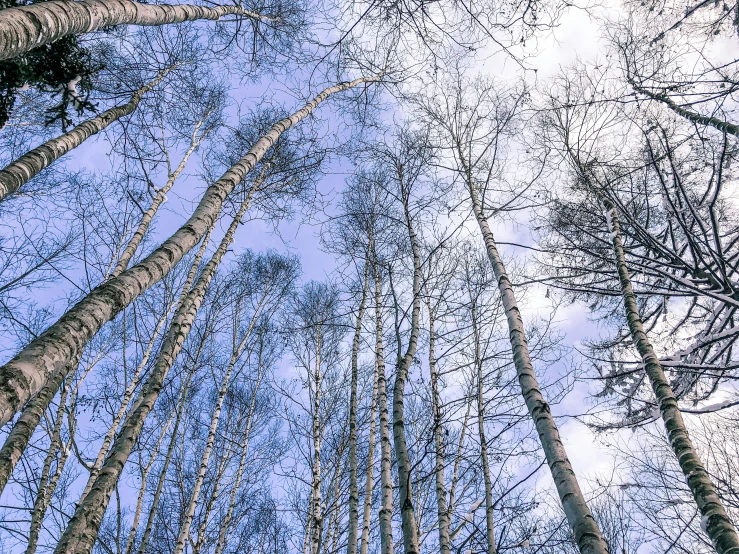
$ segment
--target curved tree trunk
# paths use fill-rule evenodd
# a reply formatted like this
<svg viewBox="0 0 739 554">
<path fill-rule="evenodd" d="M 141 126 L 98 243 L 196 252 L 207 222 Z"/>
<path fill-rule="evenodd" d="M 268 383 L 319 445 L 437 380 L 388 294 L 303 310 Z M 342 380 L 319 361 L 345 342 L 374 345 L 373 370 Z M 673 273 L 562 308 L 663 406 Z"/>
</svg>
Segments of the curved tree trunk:
<svg viewBox="0 0 739 554">
<path fill-rule="evenodd" d="M 541 393 L 530 356 L 523 323 L 512 286 L 499 253 L 471 175 L 466 171 L 466 182 L 474 214 L 482 234 L 489 259 L 497 281 L 508 324 L 514 362 L 522 394 L 539 436 L 558 494 L 581 554 L 607 554 L 608 550 L 599 528 L 588 507 L 569 460 L 548 404 Z"/>
<path fill-rule="evenodd" d="M 710 538 L 718 554 L 739 554 L 739 537 L 725 510 L 714 485 L 691 441 L 675 396 L 656 354 L 644 330 L 625 259 L 616 207 L 606 199 L 604 203 L 621 287 L 628 326 L 634 343 L 643 362 L 644 369 L 651 383 L 667 433 L 670 444 L 676 456 L 702 517 L 702 527 Z"/>
<path fill-rule="evenodd" d="M 389 417 L 387 401 L 387 388 L 385 371 L 382 314 L 382 297 L 380 273 L 376 257 L 373 253 L 375 292 L 376 338 L 375 353 L 377 366 L 381 457 L 381 507 L 379 511 L 379 520 L 381 547 L 381 554 L 393 554 L 394 550 L 392 527 L 393 489 L 391 466 L 391 449 L 389 433 Z"/>
<path fill-rule="evenodd" d="M 405 354 L 398 360 L 393 395 L 393 434 L 398 472 L 399 501 L 401 512 L 401 527 L 403 534 L 405 554 L 419 554 L 418 533 L 413 502 L 411 471 L 411 465 L 408 453 L 405 434 L 404 401 L 404 391 L 409 369 L 415 355 L 419 333 L 421 270 L 420 249 L 409 211 L 407 195 L 403 194 L 403 205 L 406 224 L 412 249 L 414 270 L 413 279 L 413 303 L 410 334 L 408 345 Z"/>
<path fill-rule="evenodd" d="M 76 126 L 72 130 L 52 139 L 29 151 L 8 165 L 0 171 L 0 201 L 19 190 L 24 185 L 44 169 L 92 136 L 100 132 L 116 121 L 134 112 L 144 95 L 158 84 L 172 68 L 160 72 L 154 80 L 137 90 L 127 103 L 110 108 L 99 115 Z M 0 17 L 5 12 L 1 10 Z"/>
<path fill-rule="evenodd" d="M 90 33 L 108 27 L 119 25 L 157 26 L 197 20 L 217 20 L 228 15 L 233 15 L 269 21 L 273 19 L 244 9 L 236 5 L 210 7 L 186 4 L 144 4 L 130 0 L 54 0 L 50 1 L 5 9 L 0 12 L 0 60 L 11 59 L 37 47 L 54 42 L 65 36 Z"/>
<path fill-rule="evenodd" d="M 332 94 L 360 84 L 378 80 L 378 78 L 363 78 L 327 88 L 301 109 L 290 116 L 277 122 L 244 156 L 207 189 L 189 220 L 161 245 L 142 261 L 119 275 L 96 288 L 0 369 L 0 426 L 8 422 L 24 403 L 41 389 L 44 384 L 74 358 L 100 329 L 143 292 L 159 281 L 196 245 L 215 222 L 223 206 L 225 199 L 279 137 L 284 132 L 310 114 L 318 105 Z M 52 3 L 46 2 L 31 7 Z"/>
<path fill-rule="evenodd" d="M 359 494 L 357 480 L 357 399 L 358 377 L 358 360 L 362 321 L 365 312 L 369 283 L 369 263 L 365 263 L 362 295 L 359 307 L 352 346 L 351 359 L 351 369 L 352 373 L 351 381 L 349 425 L 349 461 L 350 469 L 349 500 L 349 520 L 347 554 L 357 554 L 358 512 Z"/>
</svg>

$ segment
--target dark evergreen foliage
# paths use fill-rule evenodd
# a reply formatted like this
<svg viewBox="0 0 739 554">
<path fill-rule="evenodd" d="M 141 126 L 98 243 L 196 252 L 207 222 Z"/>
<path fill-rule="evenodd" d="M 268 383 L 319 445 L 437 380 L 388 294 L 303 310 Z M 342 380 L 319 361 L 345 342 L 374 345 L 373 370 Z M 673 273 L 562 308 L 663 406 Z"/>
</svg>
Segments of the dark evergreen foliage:
<svg viewBox="0 0 739 554">
<path fill-rule="evenodd" d="M 102 64 L 94 62 L 90 51 L 79 44 L 77 36 L 66 36 L 55 42 L 38 47 L 19 57 L 0 62 L 0 127 L 4 126 L 10 118 L 19 90 L 26 86 L 50 93 L 55 97 L 60 96 L 59 101 L 47 110 L 46 125 L 60 122 L 64 131 L 72 122 L 73 111 L 80 115 L 87 111 L 94 111 L 95 105 L 88 99 L 92 88 L 92 79 L 102 68 Z M 33 3 L 22 0 L 0 0 L 0 9 Z"/>
</svg>

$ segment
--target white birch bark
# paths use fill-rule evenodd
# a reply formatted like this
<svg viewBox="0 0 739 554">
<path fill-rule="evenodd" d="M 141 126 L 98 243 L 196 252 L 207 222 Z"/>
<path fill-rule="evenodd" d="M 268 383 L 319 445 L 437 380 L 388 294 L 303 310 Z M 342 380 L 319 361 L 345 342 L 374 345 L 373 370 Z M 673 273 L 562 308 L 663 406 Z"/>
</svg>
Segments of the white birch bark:
<svg viewBox="0 0 739 554">
<path fill-rule="evenodd" d="M 229 502 L 226 514 L 220 524 L 218 538 L 214 552 L 214 554 L 222 554 L 225 547 L 230 526 L 236 504 L 237 497 L 246 464 L 253 418 L 256 406 L 256 399 L 261 384 L 263 373 L 263 369 L 261 359 L 258 366 L 256 382 L 251 398 L 245 426 L 244 436 L 242 441 L 239 462 L 234 482 L 229 499 Z"/>
<path fill-rule="evenodd" d="M 369 548 L 369 538 L 371 519 L 372 496 L 374 483 L 374 460 L 376 441 L 376 424 L 378 397 L 378 372 L 379 364 L 376 358 L 375 362 L 373 384 L 373 390 L 369 417 L 370 425 L 369 429 L 368 446 L 367 469 L 365 483 L 365 493 L 363 507 L 362 531 L 360 545 L 360 554 L 368 554 Z"/>
<path fill-rule="evenodd" d="M 369 285 L 369 263 L 365 263 L 362 295 L 357 316 L 351 354 L 351 369 L 352 373 L 351 381 L 349 425 L 349 457 L 350 473 L 349 496 L 349 521 L 347 554 L 357 554 L 358 514 L 359 495 L 357 477 L 357 398 L 358 376 L 358 360 L 362 321 L 365 311 Z"/>
<path fill-rule="evenodd" d="M 608 550 L 599 528 L 587 505 L 568 457 L 549 407 L 542 394 L 535 374 L 529 352 L 522 319 L 511 283 L 508 277 L 486 217 L 472 176 L 465 167 L 465 178 L 474 214 L 483 237 L 488 256 L 497 281 L 508 324 L 514 361 L 522 394 L 537 431 L 561 502 L 569 524 L 574 534 L 578 548 L 582 554 L 607 554 Z M 460 151 L 461 160 L 465 158 Z"/>
<path fill-rule="evenodd" d="M 617 210 L 613 204 L 605 200 L 605 208 L 624 304 L 628 326 L 634 343 L 643 363 L 644 369 L 649 379 L 658 404 L 670 444 L 676 456 L 702 517 L 702 527 L 710 538 L 718 554 L 739 554 L 739 536 L 727 513 L 712 481 L 691 441 L 676 398 L 652 345 L 644 330 L 626 262 L 621 236 Z"/>
<path fill-rule="evenodd" d="M 10 195 L 16 192 L 24 185 L 44 169 L 92 136 L 100 132 L 119 119 L 133 113 L 138 106 L 143 96 L 157 85 L 172 68 L 160 72 L 154 80 L 134 92 L 131 98 L 127 103 L 110 108 L 99 115 L 75 126 L 72 130 L 52 139 L 29 151 L 0 170 L 0 202 Z M 5 11 L 1 10 L 0 19 Z"/>
<path fill-rule="evenodd" d="M 389 432 L 389 417 L 387 401 L 388 397 L 385 372 L 382 309 L 382 297 L 380 271 L 377 259 L 373 251 L 375 294 L 376 336 L 375 354 L 377 366 L 381 456 L 381 507 L 379 511 L 379 517 L 381 548 L 381 554 L 393 554 L 394 549 L 392 529 L 393 490 L 391 467 L 391 448 Z"/>
<path fill-rule="evenodd" d="M 485 493 L 487 554 L 496 554 L 494 526 L 494 508 L 491 479 L 484 422 L 484 395 L 482 359 L 480 348 L 480 332 L 477 319 L 477 309 L 472 298 L 471 315 L 473 330 L 474 350 L 477 386 L 477 411 L 478 429 Z"/>
<path fill-rule="evenodd" d="M 119 25 L 155 26 L 198 20 L 219 20 L 228 14 L 257 20 L 276 21 L 271 18 L 253 12 L 236 5 L 210 7 L 186 4 L 145 4 L 129 0 L 52 0 L 52 1 L 4 9 L 0 13 L 0 60 L 11 59 L 37 47 L 54 42 L 65 36 L 90 33 L 108 27 Z"/>
<path fill-rule="evenodd" d="M 451 554 L 450 527 L 450 516 L 447 504 L 447 495 L 444 471 L 445 467 L 444 460 L 444 449 L 440 402 L 435 354 L 435 314 L 430 299 L 426 302 L 429 316 L 429 364 L 431 387 L 432 413 L 433 419 L 433 432 L 435 448 L 435 484 L 437 504 L 437 511 L 439 546 L 439 553 L 444 554 Z"/>
<path fill-rule="evenodd" d="M 78 505 L 55 550 L 55 554 L 87 554 L 91 551 L 110 498 L 131 452 L 141 434 L 146 419 L 153 408 L 168 373 L 180 351 L 191 328 L 208 287 L 218 267 L 249 204 L 251 193 L 244 201 L 215 252 L 205 267 L 192 290 L 184 297 L 177 310 L 163 341 L 160 353 L 139 397 L 126 418 L 106 460 L 88 494 Z"/>
<path fill-rule="evenodd" d="M 321 358 L 320 354 L 321 344 L 320 328 L 316 327 L 315 362 L 313 374 L 309 379 L 313 379 L 314 395 L 312 406 L 312 428 L 313 450 L 311 509 L 311 525 L 310 554 L 319 554 L 323 527 L 323 518 L 321 502 L 322 469 L 321 464 L 322 431 L 320 426 L 321 394 L 322 377 L 321 370 Z"/>
<path fill-rule="evenodd" d="M 219 389 L 215 408 L 212 416 L 205 447 L 201 459 L 198 472 L 183 520 L 181 523 L 174 549 L 174 554 L 183 554 L 189 535 L 192 522 L 208 466 L 210 456 L 214 443 L 224 400 L 229 389 L 232 374 L 248 340 L 261 312 L 261 308 L 268 294 L 269 286 L 267 286 L 261 299 L 257 306 L 247 329 L 239 343 L 234 345 L 230 359 Z M 243 216 L 244 209 L 238 217 L 239 222 Z M 235 334 L 239 329 L 234 329 Z M 248 206 L 248 200 L 244 205 Z"/>
<path fill-rule="evenodd" d="M 409 210 L 407 195 L 403 192 L 401 183 L 401 191 L 406 225 L 412 250 L 414 271 L 413 276 L 413 305 L 411 315 L 410 335 L 406 351 L 398 361 L 393 393 L 393 433 L 398 475 L 399 500 L 401 515 L 401 527 L 403 534 L 404 554 L 419 554 L 418 534 L 413 499 L 411 472 L 411 465 L 408 453 L 405 434 L 404 399 L 404 392 L 410 366 L 415 355 L 419 333 L 421 270 L 420 249 Z"/>
<path fill-rule="evenodd" d="M 198 243 L 208 229 L 212 228 L 223 206 L 225 199 L 279 137 L 283 133 L 306 117 L 322 102 L 332 94 L 365 83 L 377 81 L 380 77 L 359 79 L 327 88 L 297 112 L 278 122 L 235 164 L 207 189 L 189 220 L 170 237 L 141 262 L 96 288 L 8 362 L 0 368 L 0 426 L 8 422 L 19 409 L 52 377 L 74 358 L 100 329 L 143 292 L 159 281 Z"/>
<path fill-rule="evenodd" d="M 177 409 L 170 416 L 165 425 L 163 425 L 149 461 L 141 473 L 141 482 L 138 493 L 136 506 L 126 546 L 125 553 L 129 554 L 132 552 L 145 497 L 149 473 L 150 473 L 158 455 L 161 445 L 173 420 L 176 417 Z"/>
</svg>

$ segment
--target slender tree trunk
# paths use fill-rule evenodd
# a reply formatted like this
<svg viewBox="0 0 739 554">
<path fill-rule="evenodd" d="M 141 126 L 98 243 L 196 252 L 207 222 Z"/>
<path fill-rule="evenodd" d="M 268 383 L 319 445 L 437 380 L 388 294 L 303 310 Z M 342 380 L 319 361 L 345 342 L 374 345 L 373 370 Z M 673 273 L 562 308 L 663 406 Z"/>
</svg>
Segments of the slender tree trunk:
<svg viewBox="0 0 739 554">
<path fill-rule="evenodd" d="M 472 400 L 470 396 L 467 402 L 466 408 L 459 439 L 457 447 L 457 452 L 453 467 L 451 484 L 449 492 L 448 513 L 452 514 L 456 505 L 456 489 L 459 479 L 459 470 L 461 465 L 464 442 L 468 426 Z M 454 539 L 454 536 L 450 536 L 450 541 Z"/>
<path fill-rule="evenodd" d="M 141 483 L 137 500 L 135 511 L 126 545 L 125 554 L 129 554 L 132 552 L 140 518 L 147 487 L 148 477 L 151 470 L 156 460 L 160 448 L 170 426 L 178 411 L 176 410 L 170 416 L 165 425 L 163 425 L 159 436 L 154 448 L 150 459 L 141 474 Z"/>
<path fill-rule="evenodd" d="M 696 502 L 702 517 L 702 527 L 710 538 L 718 554 L 739 554 L 739 537 L 723 506 L 722 502 L 708 473 L 705 469 L 691 441 L 675 396 L 656 354 L 644 330 L 626 263 L 616 208 L 607 199 L 604 203 L 621 287 L 629 330 L 655 394 L 670 443 Z"/>
<path fill-rule="evenodd" d="M 375 363 L 373 385 L 373 392 L 370 409 L 369 420 L 370 421 L 368 445 L 367 470 L 365 484 L 365 491 L 363 511 L 363 523 L 360 546 L 360 554 L 368 554 L 369 548 L 369 537 L 371 521 L 371 515 L 372 499 L 374 480 L 374 459 L 376 440 L 376 424 L 378 396 L 378 372 L 379 364 L 376 358 Z"/>
<path fill-rule="evenodd" d="M 221 458 L 217 466 L 217 473 L 214 485 L 203 512 L 201 525 L 198 528 L 197 535 L 197 539 L 192 547 L 191 554 L 199 554 L 205 544 L 206 537 L 206 533 L 211 513 L 220 492 L 220 485 L 224 475 L 229 453 L 225 449 L 221 454 Z"/>
<path fill-rule="evenodd" d="M 391 448 L 389 432 L 389 417 L 387 399 L 388 398 L 385 371 L 382 316 L 382 298 L 380 272 L 376 256 L 373 251 L 375 294 L 376 336 L 375 352 L 378 377 L 378 390 L 380 429 L 381 459 L 381 507 L 379 511 L 379 517 L 381 548 L 381 554 L 393 554 L 394 550 L 392 526 L 393 492 L 391 457 Z"/>
<path fill-rule="evenodd" d="M 233 15 L 270 21 L 276 20 L 244 9 L 235 5 L 210 7 L 186 4 L 143 4 L 130 0 L 55 0 L 38 4 L 7 8 L 0 13 L 0 60 L 11 59 L 40 46 L 54 42 L 66 36 L 90 33 L 108 27 L 119 25 L 156 26 L 199 20 L 218 20 L 227 15 Z"/>
<path fill-rule="evenodd" d="M 203 119 L 196 124 L 190 140 L 190 145 L 176 168 L 168 177 L 168 179 L 164 186 L 158 189 L 150 206 L 142 216 L 138 226 L 131 239 L 126 246 L 109 278 L 114 278 L 121 274 L 126 268 L 137 251 L 142 240 L 161 204 L 165 202 L 167 194 L 184 169 L 188 160 L 194 151 L 199 145 L 204 136 L 198 136 L 199 131 L 203 123 Z"/>
<path fill-rule="evenodd" d="M 43 414 L 63 382 L 71 372 L 75 371 L 79 363 L 80 353 L 59 372 L 53 375 L 37 394 L 27 404 L 23 409 L 22 414 L 11 430 L 0 452 L 0 493 L 3 490 L 14 468 L 24 451 Z M 166 193 L 170 189 L 185 166 L 187 160 L 201 139 L 195 138 L 201 124 L 199 122 L 192 136 L 190 147 L 176 169 L 169 178 L 165 186 L 159 189 L 151 206 L 143 216 L 137 231 L 125 249 L 115 269 L 110 277 L 115 277 L 127 268 L 128 264 L 136 252 L 143 236 Z"/>
<path fill-rule="evenodd" d="M 476 374 L 477 384 L 477 408 L 478 430 L 485 490 L 487 554 L 496 554 L 494 526 L 494 508 L 492 486 L 484 423 L 484 385 L 482 365 L 482 357 L 480 351 L 480 333 L 478 325 L 476 308 L 472 299 L 471 315 L 473 330 Z"/>
<path fill-rule="evenodd" d="M 437 505 L 439 548 L 440 554 L 451 554 L 450 527 L 450 516 L 447 504 L 447 495 L 444 472 L 445 468 L 444 458 L 445 454 L 444 449 L 443 434 L 441 412 L 435 354 L 435 315 L 430 300 L 426 303 L 429 314 L 429 363 L 431 386 L 432 414 L 434 422 L 433 432 L 435 447 L 435 474 Z"/>
<path fill-rule="evenodd" d="M 267 294 L 265 290 L 265 294 L 254 312 L 247 330 L 239 343 L 235 344 L 224 376 L 218 394 L 215 408 L 212 416 L 208 435 L 193 489 L 188 504 L 184 519 L 181 524 L 174 550 L 174 554 L 182 554 L 186 545 L 195 511 L 207 470 L 210 456 L 215 440 L 224 400 L 229 389 L 232 374 L 238 360 L 249 338 L 260 313 L 262 304 Z M 246 209 L 242 209 L 237 217 L 240 222 Z M 248 199 L 244 205 L 248 206 Z M 234 329 L 235 334 L 239 329 Z"/>
<path fill-rule="evenodd" d="M 523 397 L 536 428 L 562 504 L 579 549 L 582 554 L 606 554 L 608 550 L 599 528 L 587 505 L 568 457 L 549 407 L 542 394 L 535 374 L 529 352 L 522 319 L 511 283 L 508 277 L 486 217 L 471 174 L 467 169 L 465 177 L 474 213 L 483 237 L 489 259 L 497 281 L 507 319 L 514 362 Z"/>
<path fill-rule="evenodd" d="M 365 311 L 369 285 L 369 263 L 365 263 L 362 295 L 359 307 L 352 346 L 351 361 L 351 369 L 352 373 L 351 381 L 349 425 L 349 457 L 350 473 L 349 496 L 349 521 L 347 554 L 356 554 L 357 550 L 358 518 L 358 511 L 359 495 L 357 479 L 357 399 L 358 377 L 358 360 L 362 321 Z"/>
<path fill-rule="evenodd" d="M 137 553 L 144 554 L 146 550 L 161 496 L 169 465 L 176 445 L 179 432 L 179 428 L 189 392 L 189 384 L 194 373 L 205 343 L 204 339 L 200 344 L 196 355 L 179 395 L 180 398 L 176 412 L 175 422 L 162 469 L 161 469 L 156 489 L 149 509 L 149 513 L 143 535 Z M 131 554 L 132 550 L 132 543 L 127 549 L 126 554 Z"/>
<path fill-rule="evenodd" d="M 146 382 L 140 395 L 123 424 L 107 458 L 89 493 L 77 507 L 55 550 L 55 554 L 88 554 L 92 549 L 109 500 L 132 450 L 140 436 L 146 419 L 153 408 L 168 372 L 180 352 L 193 323 L 211 280 L 226 251 L 255 191 L 253 186 L 251 192 L 242 203 L 240 209 L 210 260 L 206 265 L 192 290 L 186 296 L 175 314 L 163 342 L 159 356 Z"/>
<path fill-rule="evenodd" d="M 652 99 L 660 102 L 664 104 L 676 113 L 696 125 L 709 126 L 713 127 L 723 133 L 727 133 L 739 137 L 739 125 L 728 122 L 712 116 L 704 116 L 681 106 L 676 103 L 665 94 L 660 93 L 656 93 L 637 85 L 633 79 L 629 78 L 629 82 L 636 91 L 641 93 Z"/>
<path fill-rule="evenodd" d="M 143 95 L 156 86 L 171 69 L 167 69 L 160 72 L 154 80 L 137 90 L 127 103 L 110 108 L 99 115 L 76 126 L 70 131 L 50 140 L 26 153 L 8 165 L 0 171 L 0 202 L 10 195 L 14 193 L 44 169 L 92 136 L 100 132 L 119 119 L 133 113 L 138 106 Z M 1 10 L 0 20 L 5 11 Z M 11 10 L 23 8 L 7 8 Z"/>
<path fill-rule="evenodd" d="M 26 554 L 34 554 L 36 550 L 40 531 L 53 491 L 49 485 L 51 466 L 61 445 L 61 431 L 67 398 L 68 386 L 62 390 L 59 401 L 59 405 L 53 427 L 51 436 L 51 440 L 48 451 L 43 463 L 42 470 L 39 482 L 39 486 L 31 515 L 31 520 L 26 551 Z"/>
<path fill-rule="evenodd" d="M 320 329 L 316 328 L 315 366 L 313 376 L 315 389 L 313 402 L 312 417 L 313 454 L 312 481 L 311 533 L 310 546 L 310 554 L 319 554 L 323 527 L 323 518 L 321 500 L 322 469 L 321 464 L 322 431 L 320 426 L 321 394 L 321 386 L 322 382 L 320 349 L 321 345 Z"/>
<path fill-rule="evenodd" d="M 238 467 L 234 483 L 229 500 L 227 512 L 220 525 L 218 538 L 214 554 L 222 554 L 225 547 L 230 524 L 232 519 L 237 497 L 246 463 L 253 418 L 256 405 L 256 400 L 262 378 L 263 372 L 261 360 L 258 367 L 257 380 L 250 401 L 243 441 L 241 444 L 241 449 Z"/>
<path fill-rule="evenodd" d="M 318 105 L 332 94 L 360 84 L 378 80 L 378 78 L 363 78 L 327 88 L 297 112 L 275 124 L 270 131 L 259 139 L 252 149 L 207 189 L 190 219 L 160 246 L 138 264 L 96 288 L 0 369 L 0 426 L 8 422 L 24 403 L 41 389 L 44 384 L 74 358 L 100 329 L 143 292 L 163 278 L 200 240 L 213 225 L 221 211 L 225 199 L 279 137 L 284 132 L 310 114 Z M 26 7 L 31 8 L 52 4 L 55 0 Z M 25 8 L 9 8 L 1 13 L 12 11 Z M 64 2 L 64 4 L 82 4 L 85 2 Z M 147 5 L 152 8 L 161 6 Z"/>
<path fill-rule="evenodd" d="M 414 269 L 413 282 L 413 303 L 410 334 L 408 345 L 404 356 L 398 360 L 393 395 L 393 434 L 398 473 L 399 500 L 401 509 L 401 527 L 403 534 L 405 554 L 419 554 L 418 533 L 413 502 L 411 475 L 411 465 L 408 453 L 405 434 L 404 401 L 404 392 L 410 366 L 415 355 L 419 333 L 421 265 L 420 256 L 420 250 L 408 206 L 408 198 L 404 193 L 403 204 L 406 224 L 412 249 Z"/>
<path fill-rule="evenodd" d="M 156 341 L 162 328 L 166 322 L 170 307 L 167 312 L 160 318 L 148 343 L 146 349 L 129 385 L 124 392 L 122 401 L 110 427 L 107 432 L 97 456 L 94 462 L 85 488 L 78 503 L 82 502 L 88 493 L 98 474 L 108 452 L 110 445 L 114 438 L 119 425 L 125 414 L 142 373 L 147 364 Z"/>
</svg>

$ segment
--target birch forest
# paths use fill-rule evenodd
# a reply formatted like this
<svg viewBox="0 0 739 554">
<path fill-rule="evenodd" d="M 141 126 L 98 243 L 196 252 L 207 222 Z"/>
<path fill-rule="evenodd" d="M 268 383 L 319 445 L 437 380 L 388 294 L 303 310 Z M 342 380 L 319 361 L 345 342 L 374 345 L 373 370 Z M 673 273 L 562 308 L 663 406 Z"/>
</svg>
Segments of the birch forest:
<svg viewBox="0 0 739 554">
<path fill-rule="evenodd" d="M 739 0 L 181 0 L 0 0 L 0 554 L 739 554 Z"/>
</svg>

